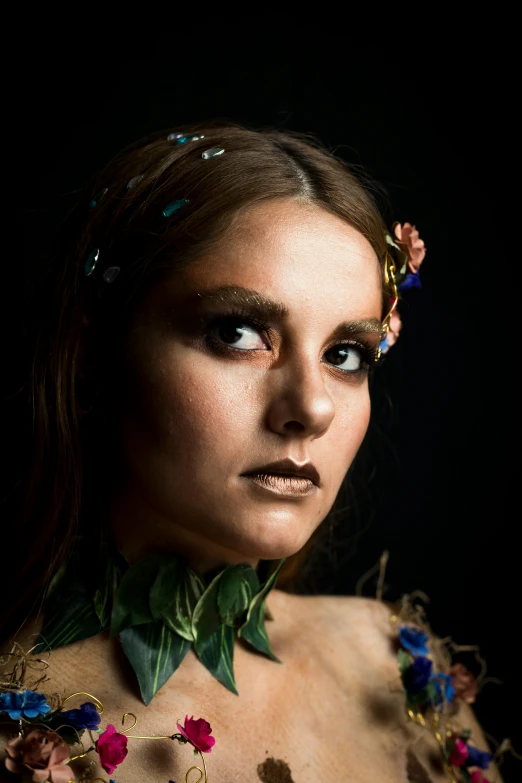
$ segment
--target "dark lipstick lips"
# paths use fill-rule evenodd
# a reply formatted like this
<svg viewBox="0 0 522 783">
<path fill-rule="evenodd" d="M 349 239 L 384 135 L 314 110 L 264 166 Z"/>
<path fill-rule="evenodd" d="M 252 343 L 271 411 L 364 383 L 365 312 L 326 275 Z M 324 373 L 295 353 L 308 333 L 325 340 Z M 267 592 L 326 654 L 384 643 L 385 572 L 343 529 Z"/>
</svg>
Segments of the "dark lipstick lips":
<svg viewBox="0 0 522 783">
<path fill-rule="evenodd" d="M 270 473 L 286 475 L 306 478 L 312 481 L 316 486 L 320 486 L 320 476 L 314 465 L 310 461 L 300 466 L 288 457 L 250 470 L 241 475 L 248 475 Z"/>
</svg>

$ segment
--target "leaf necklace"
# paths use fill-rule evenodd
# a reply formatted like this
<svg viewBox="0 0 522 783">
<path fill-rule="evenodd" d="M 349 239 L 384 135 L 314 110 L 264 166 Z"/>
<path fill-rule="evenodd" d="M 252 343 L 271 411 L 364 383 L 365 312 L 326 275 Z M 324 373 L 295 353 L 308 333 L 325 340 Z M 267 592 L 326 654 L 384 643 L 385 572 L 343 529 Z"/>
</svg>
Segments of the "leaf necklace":
<svg viewBox="0 0 522 783">
<path fill-rule="evenodd" d="M 112 637 L 119 635 L 123 649 L 137 677 L 143 702 L 148 705 L 156 693 L 177 669 L 192 645 L 197 656 L 210 673 L 229 690 L 238 695 L 233 670 L 233 653 L 236 633 L 258 651 L 275 661 L 280 662 L 271 650 L 265 626 L 266 597 L 275 584 L 286 558 L 281 559 L 272 573 L 262 585 L 254 568 L 248 564 L 229 565 L 208 582 L 188 566 L 183 557 L 153 554 L 129 566 L 117 551 L 107 556 L 102 583 L 91 596 L 87 587 L 72 576 L 80 572 L 77 567 L 62 569 L 51 582 L 46 599 L 46 620 L 34 651 L 39 652 L 57 648 L 95 635 L 108 628 Z"/>
</svg>

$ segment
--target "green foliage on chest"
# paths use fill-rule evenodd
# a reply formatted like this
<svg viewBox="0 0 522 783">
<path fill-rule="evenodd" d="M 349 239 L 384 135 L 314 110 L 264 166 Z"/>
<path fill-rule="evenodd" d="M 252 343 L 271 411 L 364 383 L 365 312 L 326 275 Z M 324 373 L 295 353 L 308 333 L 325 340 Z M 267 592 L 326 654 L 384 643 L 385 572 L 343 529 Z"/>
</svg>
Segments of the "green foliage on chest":
<svg viewBox="0 0 522 783">
<path fill-rule="evenodd" d="M 85 639 L 108 629 L 111 636 L 119 636 L 123 649 L 135 672 L 144 704 L 149 704 L 155 694 L 177 669 L 192 645 L 201 662 L 215 678 L 231 691 L 237 693 L 233 670 L 234 639 L 241 637 L 259 652 L 279 663 L 271 649 L 265 627 L 266 597 L 275 584 L 285 559 L 280 560 L 272 575 L 261 585 L 256 570 L 247 564 L 229 566 L 213 577 L 209 584 L 181 558 L 159 554 L 150 555 L 130 566 L 117 551 L 104 556 L 101 583 L 92 591 L 81 580 L 82 569 L 78 562 L 73 561 L 54 578 L 48 590 L 46 601 L 46 620 L 34 651 L 39 653 Z"/>
</svg>

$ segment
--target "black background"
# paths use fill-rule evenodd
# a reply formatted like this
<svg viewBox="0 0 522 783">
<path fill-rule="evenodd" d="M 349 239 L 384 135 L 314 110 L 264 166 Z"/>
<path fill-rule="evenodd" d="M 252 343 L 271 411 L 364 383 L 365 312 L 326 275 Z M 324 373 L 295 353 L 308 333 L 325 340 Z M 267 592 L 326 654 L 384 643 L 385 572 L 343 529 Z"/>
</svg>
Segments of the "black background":
<svg viewBox="0 0 522 783">
<path fill-rule="evenodd" d="M 486 684 L 475 707 L 484 729 L 497 739 L 510 736 L 522 754 L 518 709 L 522 693 L 520 673 L 520 553 L 518 541 L 518 467 L 519 235 L 511 210 L 516 198 L 515 64 L 509 41 L 497 31 L 440 37 L 432 45 L 415 25 L 396 25 L 378 46 L 353 46 L 353 33 L 303 26 L 279 33 L 255 32 L 255 22 L 247 24 L 248 36 L 217 28 L 203 16 L 200 25 L 173 33 L 146 53 L 138 33 L 122 35 L 118 48 L 95 33 L 82 44 L 46 32 L 41 40 L 22 40 L 7 83 L 13 90 L 4 160 L 16 163 L 9 201 L 14 207 L 15 252 L 4 260 L 4 301 L 11 319 L 7 351 L 16 354 L 18 297 L 24 281 L 32 282 L 39 256 L 88 176 L 121 148 L 149 132 L 218 116 L 256 126 L 272 125 L 315 134 L 344 159 L 363 165 L 388 191 L 398 221 L 416 223 L 428 249 L 422 272 L 423 290 L 409 292 L 402 307 L 403 333 L 375 381 L 375 421 L 385 434 L 374 445 L 375 473 L 363 497 L 355 531 L 347 519 L 335 532 L 336 571 L 327 560 L 317 582 L 323 592 L 354 592 L 358 578 L 376 563 L 383 549 L 390 552 L 385 598 L 420 588 L 431 597 L 428 615 L 435 632 L 464 644 L 479 644 L 490 674 L 504 685 Z M 507 759 L 503 768 L 506 781 L 515 780 L 520 767 Z M 369 580 L 364 593 L 373 593 L 376 582 Z"/>
</svg>

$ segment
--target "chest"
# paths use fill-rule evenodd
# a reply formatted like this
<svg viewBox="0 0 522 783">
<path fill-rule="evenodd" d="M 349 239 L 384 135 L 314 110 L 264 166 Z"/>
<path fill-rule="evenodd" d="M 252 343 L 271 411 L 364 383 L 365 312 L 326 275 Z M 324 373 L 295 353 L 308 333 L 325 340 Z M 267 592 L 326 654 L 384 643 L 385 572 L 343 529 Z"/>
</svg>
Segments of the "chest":
<svg viewBox="0 0 522 783">
<path fill-rule="evenodd" d="M 407 730 L 401 693 L 385 680 L 369 682 L 365 676 L 348 676 L 341 680 L 335 667 L 311 648 L 308 655 L 295 655 L 288 651 L 283 662 L 279 664 L 243 650 L 237 646 L 234 665 L 239 696 L 230 693 L 212 678 L 194 657 L 187 657 L 177 673 L 146 708 L 129 690 L 125 683 L 98 681 L 96 691 L 105 707 L 102 728 L 110 721 L 120 731 L 123 712 L 133 712 L 138 718 L 138 723 L 129 733 L 128 754 L 122 765 L 109 777 L 98 766 L 95 771 L 104 779 L 116 778 L 119 783 L 169 783 L 198 783 L 205 768 L 210 783 L 256 782 L 279 783 L 314 783 L 331 780 L 360 782 L 407 783 L 405 743 Z M 192 746 L 167 739 L 137 739 L 143 736 L 163 736 L 177 732 L 176 722 L 183 724 L 186 715 L 205 718 L 211 725 L 216 742 L 211 752 L 194 758 Z M 85 767 L 85 761 L 76 762 L 77 773 Z M 125 727 L 133 722 L 129 715 Z"/>
</svg>

